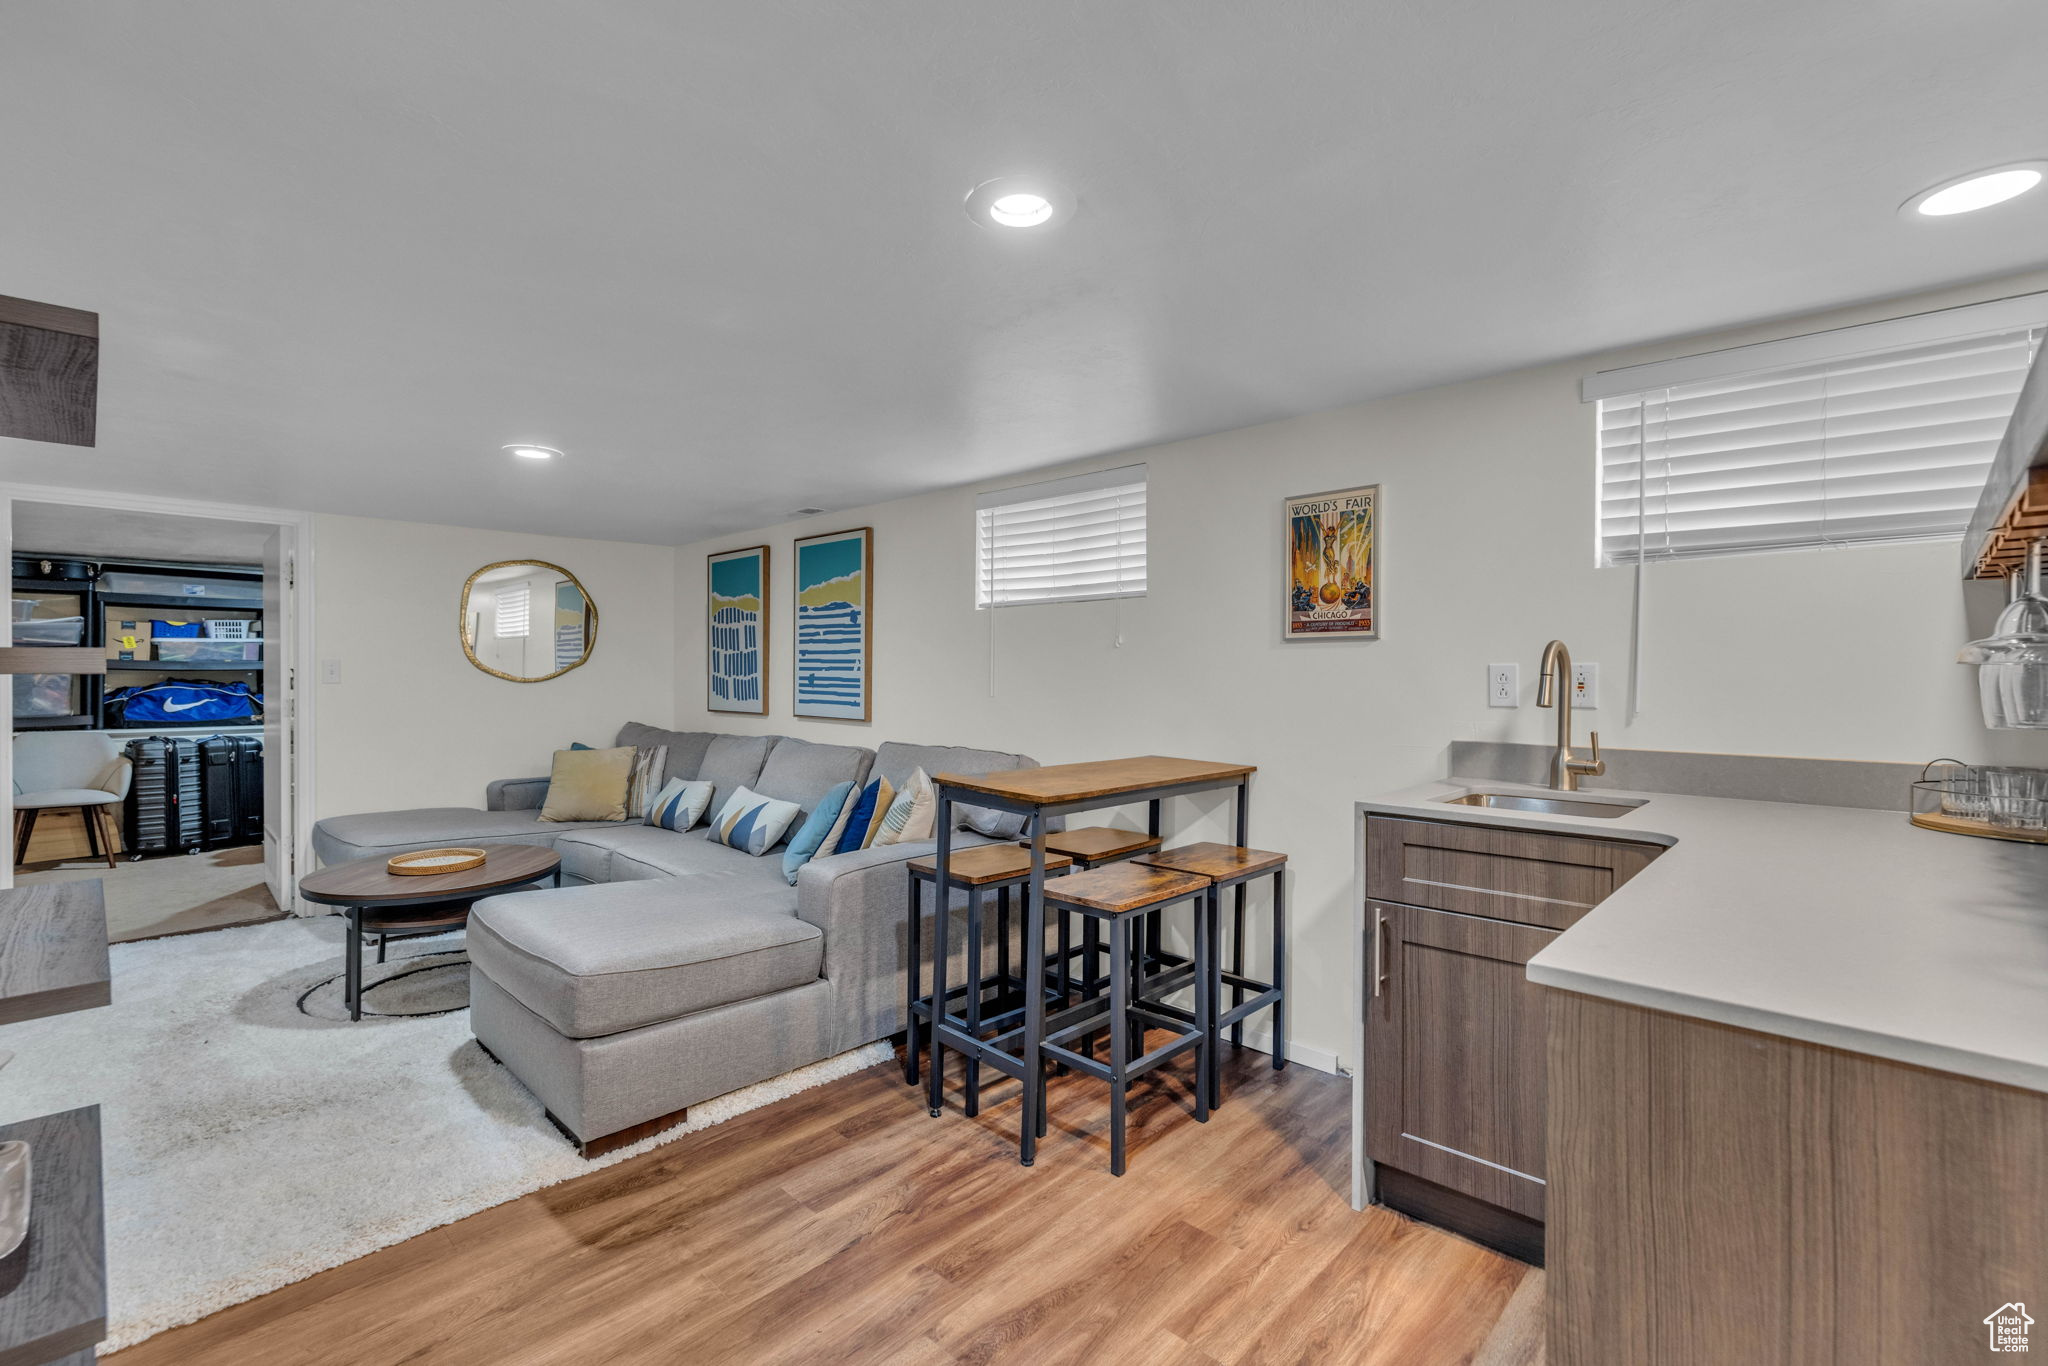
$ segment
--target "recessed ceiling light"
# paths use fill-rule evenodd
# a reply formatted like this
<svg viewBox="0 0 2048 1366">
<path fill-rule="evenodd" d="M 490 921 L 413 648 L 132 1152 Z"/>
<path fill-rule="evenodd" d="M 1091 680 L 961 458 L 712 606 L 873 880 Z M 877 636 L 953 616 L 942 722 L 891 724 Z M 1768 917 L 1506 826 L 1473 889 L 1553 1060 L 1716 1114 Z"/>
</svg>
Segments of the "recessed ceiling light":
<svg viewBox="0 0 2048 1366">
<path fill-rule="evenodd" d="M 2048 161 L 2035 160 L 2009 164 L 1973 172 L 1935 185 L 1915 195 L 1901 207 L 1901 213 L 1909 217 L 1945 217 L 1977 211 L 2009 200 L 2035 188 L 2048 172 Z"/>
<path fill-rule="evenodd" d="M 1045 197 L 1034 193 L 1019 192 L 1005 195 L 995 200 L 989 207 L 989 216 L 1000 224 L 1013 227 L 1027 227 L 1040 225 L 1052 217 L 1052 205 Z"/>
<path fill-rule="evenodd" d="M 532 460 L 548 460 L 560 457 L 563 452 L 554 448 L 531 444 L 519 443 L 503 446 L 503 450 L 517 457 Z"/>
<path fill-rule="evenodd" d="M 964 206 L 969 217 L 984 227 L 1031 228 L 1044 226 L 1063 219 L 1071 213 L 1074 199 L 1060 187 L 1036 177 L 1011 176 L 993 179 L 977 185 L 968 195 Z"/>
</svg>

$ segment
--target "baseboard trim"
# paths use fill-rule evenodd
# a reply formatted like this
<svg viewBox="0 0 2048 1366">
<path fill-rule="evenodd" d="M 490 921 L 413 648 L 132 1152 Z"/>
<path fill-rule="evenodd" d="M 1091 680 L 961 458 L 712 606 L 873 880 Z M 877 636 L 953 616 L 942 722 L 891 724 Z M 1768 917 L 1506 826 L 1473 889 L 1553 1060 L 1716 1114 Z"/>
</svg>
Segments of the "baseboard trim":
<svg viewBox="0 0 2048 1366">
<path fill-rule="evenodd" d="M 1336 1054 L 1290 1039 L 1287 1050 L 1287 1061 L 1334 1075 L 1344 1075 Z M 1270 1056 L 1273 1050 L 1269 1029 L 1256 1029 L 1248 1023 L 1244 1038 L 1244 1045 Z"/>
</svg>

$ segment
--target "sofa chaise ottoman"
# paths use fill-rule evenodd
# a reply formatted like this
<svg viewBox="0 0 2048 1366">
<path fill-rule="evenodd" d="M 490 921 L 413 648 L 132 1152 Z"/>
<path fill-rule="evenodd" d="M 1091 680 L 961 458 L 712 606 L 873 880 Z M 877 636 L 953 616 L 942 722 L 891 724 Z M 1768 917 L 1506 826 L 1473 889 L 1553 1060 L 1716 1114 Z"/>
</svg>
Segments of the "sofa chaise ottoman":
<svg viewBox="0 0 2048 1366">
<path fill-rule="evenodd" d="M 678 1122 L 689 1106 L 898 1033 L 905 1027 L 907 862 L 934 849 L 931 839 L 814 858 L 787 884 L 780 846 L 757 858 L 706 839 L 704 828 L 678 833 L 634 822 L 554 824 L 537 821 L 546 779 L 493 782 L 485 810 L 446 808 L 335 818 L 315 830 L 320 857 L 364 857 L 451 841 L 548 843 L 562 856 L 565 886 L 493 896 L 476 903 L 469 922 L 472 1030 L 481 1044 L 539 1098 L 552 1121 L 591 1156 Z M 667 744 L 669 776 L 717 782 L 712 808 L 739 784 L 810 811 L 834 785 L 880 774 L 899 787 L 916 771 L 983 773 L 1036 765 L 1027 755 L 885 742 L 877 751 L 793 739 L 666 732 L 635 724 L 621 729 L 618 744 Z M 955 842 L 964 846 L 1010 832 L 997 814 L 971 811 Z M 964 924 L 953 940 L 964 962 Z"/>
</svg>

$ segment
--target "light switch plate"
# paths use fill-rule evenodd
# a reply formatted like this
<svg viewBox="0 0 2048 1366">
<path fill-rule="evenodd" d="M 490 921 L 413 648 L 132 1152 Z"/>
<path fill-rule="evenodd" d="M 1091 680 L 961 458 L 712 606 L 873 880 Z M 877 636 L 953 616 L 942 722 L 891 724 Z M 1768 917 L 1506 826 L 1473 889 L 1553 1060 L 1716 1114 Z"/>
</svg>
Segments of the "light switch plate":
<svg viewBox="0 0 2048 1366">
<path fill-rule="evenodd" d="M 1488 664 L 1487 675 L 1488 706 L 1511 708 L 1519 706 L 1519 665 L 1512 663 Z"/>
<path fill-rule="evenodd" d="M 1574 663 L 1573 668 L 1573 705 L 1577 708 L 1598 709 L 1599 663 Z"/>
<path fill-rule="evenodd" d="M 340 661 L 336 659 L 324 659 L 321 663 L 321 682 L 330 684 L 340 683 Z"/>
</svg>

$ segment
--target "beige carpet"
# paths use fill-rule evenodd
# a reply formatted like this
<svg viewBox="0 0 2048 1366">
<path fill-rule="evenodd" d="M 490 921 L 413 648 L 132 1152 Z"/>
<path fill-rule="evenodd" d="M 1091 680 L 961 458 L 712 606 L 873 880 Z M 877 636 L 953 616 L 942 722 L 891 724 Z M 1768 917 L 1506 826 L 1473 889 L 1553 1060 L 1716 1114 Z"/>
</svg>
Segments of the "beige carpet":
<svg viewBox="0 0 2048 1366">
<path fill-rule="evenodd" d="M 153 855 L 136 862 L 121 854 L 116 868 L 110 869 L 101 861 L 83 857 L 33 865 L 15 875 L 16 886 L 100 878 L 103 884 L 110 942 L 122 942 L 278 919 L 282 914 L 265 884 L 262 847 L 246 846 L 191 854 Z"/>
</svg>

